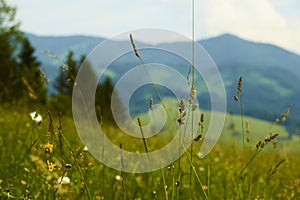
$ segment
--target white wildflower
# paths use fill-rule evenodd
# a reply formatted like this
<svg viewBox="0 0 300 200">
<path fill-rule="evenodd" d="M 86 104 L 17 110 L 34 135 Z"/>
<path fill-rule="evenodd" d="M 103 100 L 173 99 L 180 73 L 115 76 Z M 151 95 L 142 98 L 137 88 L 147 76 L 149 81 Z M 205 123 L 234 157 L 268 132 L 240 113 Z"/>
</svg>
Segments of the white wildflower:
<svg viewBox="0 0 300 200">
<path fill-rule="evenodd" d="M 121 176 L 120 175 L 116 175 L 115 178 L 117 181 L 122 181 L 123 180 Z"/>
<path fill-rule="evenodd" d="M 63 177 L 59 177 L 57 181 L 58 181 L 58 184 L 69 184 L 70 182 L 70 178 L 65 176 Z"/>
<path fill-rule="evenodd" d="M 86 146 L 84 146 L 83 149 L 83 151 L 87 152 L 88 151 L 88 147 Z"/>
<path fill-rule="evenodd" d="M 199 171 L 200 171 L 204 172 L 205 170 L 205 168 L 203 167 L 199 167 Z"/>
<path fill-rule="evenodd" d="M 33 112 L 31 112 L 30 115 L 31 119 L 37 123 L 40 124 L 42 120 L 42 116 L 35 111 Z"/>
<path fill-rule="evenodd" d="M 215 162 L 219 162 L 220 158 L 219 157 L 215 157 L 214 160 Z"/>
</svg>

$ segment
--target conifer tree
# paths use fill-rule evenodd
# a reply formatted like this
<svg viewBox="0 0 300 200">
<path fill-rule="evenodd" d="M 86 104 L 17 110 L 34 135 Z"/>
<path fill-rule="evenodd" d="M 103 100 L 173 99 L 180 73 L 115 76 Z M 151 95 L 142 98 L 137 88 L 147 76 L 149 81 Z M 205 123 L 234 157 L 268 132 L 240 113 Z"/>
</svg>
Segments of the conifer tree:
<svg viewBox="0 0 300 200">
<path fill-rule="evenodd" d="M 69 51 L 65 62 L 59 69 L 59 73 L 56 79 L 56 81 L 54 85 L 55 88 L 57 93 L 53 96 L 51 100 L 51 104 L 52 108 L 66 115 L 71 115 L 72 103 L 72 93 L 75 80 L 80 64 L 75 60 L 73 51 Z"/>
<path fill-rule="evenodd" d="M 47 100 L 47 91 L 45 85 L 45 81 L 42 76 L 40 66 L 40 62 L 39 62 L 34 54 L 35 50 L 34 49 L 31 45 L 28 39 L 24 37 L 21 42 L 22 42 L 22 45 L 21 50 L 19 54 L 19 58 L 18 69 L 19 73 L 16 73 L 17 77 L 17 80 L 21 78 L 21 82 L 19 88 L 24 91 L 23 97 L 25 98 L 29 95 L 30 99 L 33 102 L 39 102 L 45 104 L 46 104 Z"/>
<path fill-rule="evenodd" d="M 16 94 L 15 88 L 16 90 L 14 79 L 13 81 L 14 76 L 17 66 L 17 62 L 14 57 L 18 44 L 18 39 L 20 34 L 19 29 L 19 23 L 15 22 L 14 18 L 16 13 L 16 8 L 8 6 L 4 0 L 0 0 L 0 58 L 0 71 L 1 69 L 0 78 L 0 100 L 5 101 L 11 101 L 15 92 Z"/>
<path fill-rule="evenodd" d="M 67 55 L 67 58 L 65 63 L 66 65 L 61 66 L 60 69 L 58 77 L 56 79 L 55 88 L 59 94 L 63 94 L 69 96 L 73 95 L 72 94 L 72 90 L 79 66 L 80 62 L 79 64 L 74 58 L 74 54 L 73 51 L 69 51 Z"/>
<path fill-rule="evenodd" d="M 0 64 L 0 100 L 4 102 L 12 102 L 28 100 L 35 102 L 46 103 L 47 97 L 47 92 L 42 78 L 40 72 L 40 64 L 34 54 L 34 50 L 29 41 L 19 29 L 19 23 L 15 21 L 16 8 L 8 6 L 4 0 L 0 0 Z"/>
<path fill-rule="evenodd" d="M 64 114 L 71 115 L 72 103 L 72 94 L 76 76 L 80 67 L 85 68 L 81 73 L 80 83 L 75 84 L 85 84 L 85 87 L 91 87 L 98 80 L 92 66 L 86 59 L 85 61 L 85 56 L 82 56 L 77 62 L 74 58 L 74 55 L 72 51 L 69 51 L 65 64 L 68 65 L 60 67 L 60 71 L 58 76 L 56 79 L 55 87 L 58 93 L 52 98 L 52 107 L 57 110 L 64 113 Z M 103 82 L 98 85 L 95 96 L 95 105 L 81 105 L 86 106 L 90 109 L 96 109 L 97 116 L 99 120 L 102 119 L 104 124 L 110 124 L 114 123 L 114 120 L 111 109 L 111 101 L 112 93 L 114 89 L 113 81 L 108 77 L 106 77 Z M 119 113 L 118 114 L 120 118 L 124 109 L 120 99 L 119 99 L 117 94 L 117 104 Z M 76 97 L 77 98 L 83 98 L 80 96 Z M 92 102 L 84 102 L 87 104 Z"/>
<path fill-rule="evenodd" d="M 113 115 L 112 112 L 111 106 L 112 94 L 114 90 L 114 85 L 112 80 L 110 77 L 106 77 L 103 82 L 99 84 L 97 89 L 96 96 L 96 105 L 101 108 L 99 109 L 101 113 L 98 113 L 103 121 L 104 124 L 115 124 L 115 120 Z M 114 106 L 117 107 L 114 109 L 118 110 L 118 116 L 116 116 L 119 120 L 122 119 L 122 116 L 124 112 L 124 108 L 122 103 L 117 92 Z"/>
</svg>

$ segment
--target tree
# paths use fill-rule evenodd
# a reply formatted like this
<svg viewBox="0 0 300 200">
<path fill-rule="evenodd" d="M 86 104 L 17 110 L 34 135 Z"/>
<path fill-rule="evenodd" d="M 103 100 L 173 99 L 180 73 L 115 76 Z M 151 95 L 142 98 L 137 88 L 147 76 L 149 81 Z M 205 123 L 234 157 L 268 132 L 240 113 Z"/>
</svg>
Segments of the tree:
<svg viewBox="0 0 300 200">
<path fill-rule="evenodd" d="M 34 50 L 29 41 L 19 29 L 20 23 L 16 22 L 15 21 L 16 8 L 8 6 L 4 0 L 0 0 L 0 64 L 1 62 L 0 69 L 1 70 L 0 77 L 0 100 L 5 102 L 29 100 L 35 102 L 46 103 L 47 96 L 47 92 L 45 87 L 43 78 L 40 73 L 40 64 L 34 55 Z"/>
<path fill-rule="evenodd" d="M 72 95 L 72 89 L 74 85 L 75 77 L 76 79 L 77 72 L 79 68 L 79 63 L 74 59 L 74 55 L 73 51 L 69 51 L 67 55 L 67 59 L 64 65 L 60 67 L 60 71 L 58 76 L 56 79 L 55 88 L 59 94 L 64 94 L 70 96 Z"/>
<path fill-rule="evenodd" d="M 71 115 L 72 95 L 72 93 L 76 76 L 79 68 L 80 67 L 80 63 L 74 59 L 74 55 L 73 51 L 69 51 L 67 55 L 67 58 L 65 62 L 60 68 L 59 70 L 59 74 L 54 85 L 55 88 L 57 92 L 58 93 L 54 95 L 51 100 L 51 104 L 52 108 L 58 111 L 62 112 L 67 115 Z"/>
<path fill-rule="evenodd" d="M 113 82 L 112 81 L 110 77 L 106 77 L 104 81 L 98 85 L 97 91 L 96 94 L 96 107 L 100 108 L 99 110 L 98 117 L 103 120 L 101 121 L 105 124 L 115 124 L 115 120 L 112 113 L 111 106 L 112 95 L 114 88 Z M 115 109 L 118 110 L 118 118 L 121 118 L 124 112 L 124 108 L 122 103 L 118 96 L 118 94 L 116 94 L 116 102 L 120 102 L 113 105 L 118 107 Z"/>
<path fill-rule="evenodd" d="M 0 0 L 0 57 L 0 61 L 1 65 L 0 66 L 1 70 L 0 77 L 0 99 L 3 101 L 10 101 L 16 90 L 15 86 L 13 79 L 14 74 L 17 67 L 17 62 L 14 57 L 18 44 L 18 40 L 20 36 L 19 23 L 15 22 L 14 18 L 16 13 L 16 8 L 8 6 L 4 0 Z"/>
<path fill-rule="evenodd" d="M 16 75 L 16 80 L 19 80 L 19 76 L 21 79 L 18 88 L 26 93 L 21 95 L 25 97 L 29 96 L 31 100 L 35 100 L 34 102 L 38 101 L 39 102 L 43 104 L 46 104 L 47 100 L 47 91 L 45 85 L 45 81 L 42 76 L 40 67 L 40 63 L 34 55 L 35 50 L 34 49 L 31 45 L 28 39 L 24 37 L 21 42 L 22 42 L 22 45 L 21 50 L 18 57 L 19 57 L 19 61 L 17 70 Z"/>
<path fill-rule="evenodd" d="M 57 91 L 56 95 L 52 97 L 51 104 L 53 109 L 62 112 L 67 115 L 71 115 L 72 94 L 76 76 L 80 67 L 84 69 L 80 75 L 81 77 L 76 84 L 80 85 L 84 83 L 86 88 L 90 88 L 98 80 L 92 66 L 87 59 L 83 55 L 77 62 L 74 58 L 74 55 L 72 51 L 69 51 L 65 64 L 65 65 L 60 67 L 60 71 L 58 76 L 56 79 L 55 87 Z M 111 99 L 114 86 L 112 81 L 108 76 L 102 83 L 98 85 L 95 96 L 95 105 L 90 105 L 89 102 L 85 102 L 88 109 L 92 109 L 96 108 L 98 120 L 102 120 L 103 124 L 113 124 L 114 120 L 111 109 Z M 118 97 L 117 98 L 117 102 L 120 101 L 118 104 L 119 117 L 124 110 L 121 102 Z M 78 102 L 80 102 L 81 96 L 73 98 L 78 98 Z"/>
</svg>

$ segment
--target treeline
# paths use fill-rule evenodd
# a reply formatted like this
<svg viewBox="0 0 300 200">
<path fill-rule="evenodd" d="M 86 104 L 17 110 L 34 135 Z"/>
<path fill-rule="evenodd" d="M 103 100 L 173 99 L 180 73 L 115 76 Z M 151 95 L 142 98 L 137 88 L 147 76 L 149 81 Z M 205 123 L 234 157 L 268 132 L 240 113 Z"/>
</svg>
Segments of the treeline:
<svg viewBox="0 0 300 200">
<path fill-rule="evenodd" d="M 26 36 L 20 29 L 20 23 L 15 20 L 16 8 L 8 5 L 4 0 L 0 0 L 0 79 L 0 99 L 1 103 L 12 105 L 18 104 L 30 106 L 35 105 L 44 106 L 56 111 L 61 112 L 65 115 L 71 115 L 72 101 L 72 92 L 76 76 L 80 66 L 86 56 L 82 56 L 79 60 L 75 59 L 72 51 L 69 51 L 65 61 L 59 69 L 59 74 L 54 83 L 49 83 L 46 76 L 41 69 L 41 64 L 35 55 L 35 50 Z M 103 119 L 106 122 L 114 122 L 110 107 L 111 96 L 113 89 L 113 83 L 108 77 L 103 83 L 99 84 L 95 98 L 98 117 Z M 56 93 L 49 96 L 47 90 L 48 84 L 54 84 L 56 91 Z M 91 71 L 93 71 L 92 67 L 89 66 Z"/>
<path fill-rule="evenodd" d="M 61 111 L 64 115 L 72 115 L 72 103 L 73 88 L 76 83 L 75 81 L 77 73 L 81 66 L 85 68 L 86 83 L 85 84 L 89 85 L 97 80 L 96 74 L 91 66 L 87 60 L 85 60 L 85 56 L 81 56 L 79 60 L 74 59 L 74 53 L 69 50 L 66 60 L 59 70 L 59 74 L 54 83 L 54 88 L 56 89 L 57 93 L 53 95 L 50 100 L 50 105 L 52 109 Z M 104 124 L 110 123 L 114 123 L 114 119 L 111 110 L 111 100 L 112 94 L 114 87 L 112 80 L 107 76 L 102 82 L 98 84 L 97 89 L 95 95 L 95 107 L 97 116 L 99 120 L 101 119 Z M 118 94 L 116 100 L 118 103 L 118 108 L 119 114 L 123 112 L 123 107 L 121 101 L 118 97 Z"/>
<path fill-rule="evenodd" d="M 46 105 L 47 99 L 47 91 L 42 76 L 42 72 L 40 69 L 40 64 L 34 55 L 34 50 L 29 41 L 19 29 L 20 23 L 15 21 L 16 9 L 7 5 L 4 0 L 0 0 L 0 61 L 1 65 L 0 82 L 0 96 L 1 102 L 29 101 L 33 100 Z"/>
</svg>

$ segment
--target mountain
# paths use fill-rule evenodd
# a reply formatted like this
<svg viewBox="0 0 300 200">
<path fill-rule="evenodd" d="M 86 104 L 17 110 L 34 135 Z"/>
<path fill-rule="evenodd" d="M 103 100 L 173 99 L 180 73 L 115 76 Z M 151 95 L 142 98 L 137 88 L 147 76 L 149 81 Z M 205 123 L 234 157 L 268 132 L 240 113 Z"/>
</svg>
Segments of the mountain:
<svg viewBox="0 0 300 200">
<path fill-rule="evenodd" d="M 289 131 L 298 133 L 298 128 L 300 125 L 300 107 L 299 103 L 300 95 L 300 89 L 298 86 L 300 83 L 300 56 L 277 46 L 271 44 L 257 43 L 245 40 L 229 34 L 225 34 L 220 36 L 201 41 L 200 42 L 216 63 L 221 73 L 226 86 L 228 101 L 228 110 L 232 110 L 235 114 L 239 111 L 236 105 L 232 100 L 232 96 L 236 94 L 236 82 L 239 76 L 242 75 L 244 84 L 244 102 L 245 114 L 251 116 L 271 120 L 280 115 L 287 107 L 291 107 L 291 115 L 286 124 L 290 127 L 294 127 Z"/>
<path fill-rule="evenodd" d="M 300 77 L 300 71 L 296 69 L 299 68 L 300 59 L 299 55 L 293 53 L 271 44 L 257 43 L 245 40 L 233 35 L 229 34 L 225 34 L 220 36 L 205 40 L 199 42 L 209 53 L 215 61 L 217 65 L 221 64 L 223 65 L 235 63 L 239 64 L 239 63 L 251 66 L 262 67 L 266 68 L 270 67 L 274 67 L 283 68 L 287 70 L 295 70 L 294 73 L 297 73 Z"/>
<path fill-rule="evenodd" d="M 228 110 L 238 114 L 240 105 L 231 98 L 236 94 L 236 87 L 239 76 L 243 76 L 243 84 L 244 114 L 251 116 L 269 120 L 273 120 L 281 114 L 287 107 L 291 107 L 291 114 L 286 123 L 290 128 L 292 133 L 298 132 L 297 127 L 300 127 L 300 104 L 298 103 L 300 98 L 300 66 L 300 56 L 277 46 L 271 44 L 257 43 L 239 38 L 239 37 L 229 34 L 224 34 L 217 37 L 204 40 L 198 42 L 202 45 L 212 58 L 220 71 L 226 87 Z M 40 36 L 27 33 L 29 39 L 37 51 L 37 56 L 42 63 L 42 67 L 51 82 L 57 74 L 60 62 L 40 52 L 47 50 L 57 55 L 63 59 L 69 49 L 73 50 L 78 58 L 83 54 L 87 54 L 105 38 L 90 37 L 86 36 L 68 36 L 62 37 Z M 145 63 L 153 61 L 178 68 L 183 74 L 187 74 L 189 64 L 182 60 L 176 59 L 170 55 L 163 52 L 156 52 L 150 50 L 142 52 Z M 136 57 L 132 53 L 121 57 L 111 64 L 115 67 L 109 71 L 115 81 L 133 66 L 140 64 Z M 136 100 L 131 101 L 132 105 L 139 105 L 148 102 L 150 88 L 148 87 L 145 91 L 140 90 L 140 95 L 135 94 Z M 206 108 L 210 108 L 210 97 L 205 87 L 200 89 L 201 99 L 201 107 Z M 115 51 L 119 48 L 130 45 L 130 41 L 116 41 L 107 51 Z M 178 49 L 185 43 L 177 43 L 159 44 L 157 47 L 161 45 L 176 46 Z M 162 93 L 171 95 L 170 91 L 162 88 Z M 176 84 L 176 82 L 169 77 L 170 81 Z M 142 43 L 137 43 L 138 47 L 142 46 Z M 186 70 L 181 67 L 186 65 Z M 138 109 L 133 112 L 141 111 Z"/>
<path fill-rule="evenodd" d="M 43 51 L 48 51 L 58 56 L 59 56 L 63 61 L 69 50 L 73 50 L 75 58 L 80 58 L 81 55 L 85 55 L 89 53 L 95 46 L 104 40 L 104 38 L 85 36 L 38 36 L 30 33 L 26 33 L 26 35 L 36 50 L 36 54 L 39 60 L 42 64 L 42 68 L 49 79 L 50 82 L 54 80 L 58 73 L 58 69 L 61 64 Z M 52 84 L 50 86 L 50 91 L 53 92 Z"/>
</svg>

